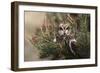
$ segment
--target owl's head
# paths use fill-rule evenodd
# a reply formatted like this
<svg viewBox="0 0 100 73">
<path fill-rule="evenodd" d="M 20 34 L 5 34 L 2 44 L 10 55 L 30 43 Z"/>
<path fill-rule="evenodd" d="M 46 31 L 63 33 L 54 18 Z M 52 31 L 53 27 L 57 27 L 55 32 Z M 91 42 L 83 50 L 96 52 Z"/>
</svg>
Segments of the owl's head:
<svg viewBox="0 0 100 73">
<path fill-rule="evenodd" d="M 58 32 L 60 36 L 67 35 L 69 35 L 70 30 L 69 23 L 65 24 L 61 23 L 59 26 Z"/>
</svg>

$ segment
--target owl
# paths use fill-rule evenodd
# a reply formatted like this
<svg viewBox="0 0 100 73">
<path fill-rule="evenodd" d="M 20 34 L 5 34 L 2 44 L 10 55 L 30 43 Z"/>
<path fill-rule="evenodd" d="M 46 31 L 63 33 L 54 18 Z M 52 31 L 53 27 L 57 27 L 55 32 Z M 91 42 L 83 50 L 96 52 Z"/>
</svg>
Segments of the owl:
<svg viewBox="0 0 100 73">
<path fill-rule="evenodd" d="M 60 42 L 58 43 L 63 42 L 65 41 L 66 43 L 67 46 L 68 44 L 70 52 L 74 55 L 76 55 L 75 49 L 76 51 L 76 47 L 77 39 L 76 41 L 75 37 L 73 33 L 71 33 L 71 30 L 68 23 L 66 24 L 61 23 L 59 26 L 58 33 L 58 35 L 54 38 L 53 42 Z"/>
<path fill-rule="evenodd" d="M 53 42 L 55 42 L 59 41 L 60 42 L 66 39 L 66 36 L 70 35 L 70 31 L 69 24 L 65 24 L 61 23 L 62 24 L 59 24 L 58 30 L 57 34 L 58 33 L 54 39 L 53 38 Z"/>
</svg>

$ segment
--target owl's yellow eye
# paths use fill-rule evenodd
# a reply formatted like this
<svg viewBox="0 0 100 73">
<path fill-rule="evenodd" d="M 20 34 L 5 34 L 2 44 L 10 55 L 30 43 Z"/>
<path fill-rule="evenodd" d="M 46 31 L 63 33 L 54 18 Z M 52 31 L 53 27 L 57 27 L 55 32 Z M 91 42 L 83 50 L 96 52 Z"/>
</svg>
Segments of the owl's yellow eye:
<svg viewBox="0 0 100 73">
<path fill-rule="evenodd" d="M 68 30 L 71 28 L 68 27 L 64 29 Z"/>
<path fill-rule="evenodd" d="M 63 30 L 63 28 L 61 27 L 58 29 Z"/>
</svg>

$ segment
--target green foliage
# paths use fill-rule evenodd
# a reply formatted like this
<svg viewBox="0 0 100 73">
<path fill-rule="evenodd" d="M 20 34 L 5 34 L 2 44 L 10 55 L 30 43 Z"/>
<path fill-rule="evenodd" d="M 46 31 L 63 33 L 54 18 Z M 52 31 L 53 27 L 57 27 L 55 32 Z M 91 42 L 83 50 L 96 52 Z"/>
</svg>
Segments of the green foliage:
<svg viewBox="0 0 100 73">
<path fill-rule="evenodd" d="M 90 32 L 88 31 L 90 31 L 89 27 L 90 29 L 89 25 L 90 26 L 89 22 L 90 18 L 89 20 L 89 15 L 80 15 L 80 30 L 77 34 L 77 43 L 79 47 L 78 50 L 78 52 L 83 59 L 84 57 L 87 58 L 90 56 Z"/>
</svg>

